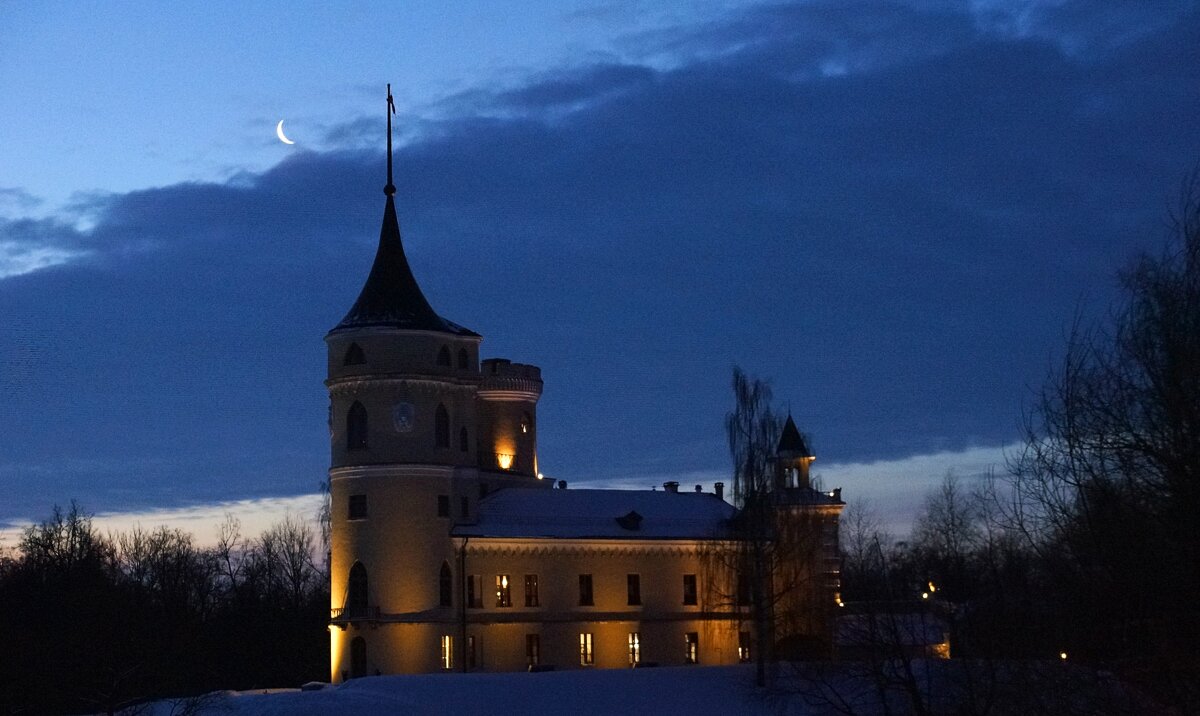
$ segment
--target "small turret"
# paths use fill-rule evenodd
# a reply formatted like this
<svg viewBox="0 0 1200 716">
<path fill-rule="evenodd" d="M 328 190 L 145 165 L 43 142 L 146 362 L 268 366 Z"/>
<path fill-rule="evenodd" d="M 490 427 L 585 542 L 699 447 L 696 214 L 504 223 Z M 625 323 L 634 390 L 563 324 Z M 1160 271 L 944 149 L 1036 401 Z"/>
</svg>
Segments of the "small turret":
<svg viewBox="0 0 1200 716">
<path fill-rule="evenodd" d="M 811 452 L 789 413 L 776 450 L 776 489 L 811 489 L 809 469 L 815 457 Z"/>
</svg>

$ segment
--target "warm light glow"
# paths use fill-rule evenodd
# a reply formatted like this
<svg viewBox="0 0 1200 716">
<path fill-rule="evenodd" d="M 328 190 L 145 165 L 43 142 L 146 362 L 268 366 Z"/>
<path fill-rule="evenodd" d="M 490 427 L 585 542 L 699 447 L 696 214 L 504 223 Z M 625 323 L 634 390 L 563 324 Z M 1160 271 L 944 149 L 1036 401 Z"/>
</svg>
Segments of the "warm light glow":
<svg viewBox="0 0 1200 716">
<path fill-rule="evenodd" d="M 538 474 L 537 472 L 537 478 L 540 480 L 545 478 L 544 474 L 539 472 Z"/>
<path fill-rule="evenodd" d="M 927 592 L 922 592 L 921 596 L 923 600 L 924 599 L 928 599 L 929 597 L 929 593 Z"/>
<path fill-rule="evenodd" d="M 514 461 L 515 457 L 513 454 L 497 453 L 497 463 L 501 469 L 505 470 L 510 469 Z"/>
<path fill-rule="evenodd" d="M 936 588 L 934 584 L 935 583 L 929 582 L 927 584 L 929 593 L 933 593 L 936 592 Z"/>
<path fill-rule="evenodd" d="M 1059 653 L 1060 660 L 1064 660 L 1064 661 L 1068 658 L 1067 652 L 1064 651 Z"/>
</svg>

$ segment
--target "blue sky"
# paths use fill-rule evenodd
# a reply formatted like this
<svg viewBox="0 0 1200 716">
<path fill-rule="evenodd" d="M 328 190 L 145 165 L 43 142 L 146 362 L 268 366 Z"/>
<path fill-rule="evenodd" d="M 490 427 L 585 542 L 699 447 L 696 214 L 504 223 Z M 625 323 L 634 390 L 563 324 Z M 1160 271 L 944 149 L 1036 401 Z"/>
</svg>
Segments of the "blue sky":
<svg viewBox="0 0 1200 716">
<path fill-rule="evenodd" d="M 322 337 L 351 305 L 369 268 L 383 207 L 383 84 L 392 82 L 398 103 L 397 201 L 410 262 L 438 313 L 484 334 L 483 353 L 541 365 L 547 384 L 539 409 L 541 465 L 548 474 L 578 483 L 644 486 L 670 478 L 709 483 L 728 472 L 721 425 L 732 364 L 772 380 L 780 406 L 789 406 L 821 458 L 814 470 L 902 519 L 948 466 L 974 475 L 1015 441 L 1023 403 L 1051 364 L 1074 317 L 1098 318 L 1115 295 L 1115 271 L 1136 252 L 1159 248 L 1180 179 L 1200 161 L 1200 16 L 1195 3 L 994 2 L 699 3 L 684 13 L 668 3 L 345 4 L 0 4 L 0 420 L 1 521 L 36 518 L 73 498 L 95 512 L 184 509 L 223 500 L 277 500 L 314 491 L 328 463 Z M 280 118 L 295 146 L 274 139 Z"/>
</svg>

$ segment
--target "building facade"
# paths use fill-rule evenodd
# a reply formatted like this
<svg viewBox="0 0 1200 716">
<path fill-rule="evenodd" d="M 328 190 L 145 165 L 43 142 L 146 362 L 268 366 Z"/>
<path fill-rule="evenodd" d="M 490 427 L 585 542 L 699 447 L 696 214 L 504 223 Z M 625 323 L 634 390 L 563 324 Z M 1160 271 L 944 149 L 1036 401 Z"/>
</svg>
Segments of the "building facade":
<svg viewBox="0 0 1200 716">
<path fill-rule="evenodd" d="M 667 483 L 662 491 L 578 490 L 542 478 L 538 470 L 536 408 L 543 384 L 539 368 L 498 358 L 480 359 L 481 335 L 439 316 L 423 295 L 406 260 L 395 209 L 389 114 L 386 200 L 377 254 L 358 300 L 327 336 L 331 448 L 331 677 L 335 682 L 364 675 L 462 670 L 503 671 L 546 668 L 612 668 L 654 664 L 723 664 L 749 660 L 757 647 L 737 525 L 737 510 L 724 499 L 720 483 L 712 494 Z M 807 478 L 811 456 L 790 417 L 779 444 L 774 512 L 783 523 L 804 525 L 795 550 L 771 576 L 773 646 L 796 638 L 828 642 L 831 609 L 837 601 L 837 518 L 843 505 L 839 493 L 814 491 Z"/>
</svg>

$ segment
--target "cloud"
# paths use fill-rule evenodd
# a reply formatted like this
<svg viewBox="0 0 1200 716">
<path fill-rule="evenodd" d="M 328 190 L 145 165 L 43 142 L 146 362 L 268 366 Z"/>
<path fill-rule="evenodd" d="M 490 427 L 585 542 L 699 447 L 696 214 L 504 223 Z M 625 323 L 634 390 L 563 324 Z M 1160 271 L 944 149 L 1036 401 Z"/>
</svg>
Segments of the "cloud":
<svg viewBox="0 0 1200 716">
<path fill-rule="evenodd" d="M 904 5 L 850 7 L 819 3 L 754 9 L 690 31 L 633 38 L 645 61 L 603 60 L 540 73 L 519 86 L 481 87 L 412 122 L 396 156 L 399 210 L 409 258 L 428 297 L 440 313 L 485 335 L 484 352 L 541 365 L 548 384 L 540 408 L 540 463 L 548 474 L 573 482 L 668 474 L 715 475 L 726 465 L 720 421 L 729 406 L 728 371 L 735 362 L 769 379 L 832 464 L 863 463 L 1011 443 L 1026 387 L 1039 381 L 1083 295 L 1085 311 L 1099 312 L 1112 296 L 1109 277 L 1125 255 L 1157 243 L 1165 201 L 1200 145 L 1190 109 L 1200 69 L 1180 48 L 1200 45 L 1194 22 L 1156 25 L 1119 43 L 1094 43 L 1084 59 L 1033 32 L 1012 36 L 979 28 L 972 13 Z M 242 173 L 227 183 L 190 183 L 88 199 L 91 223 L 81 230 L 70 216 L 0 223 L 0 242 L 32 268 L 0 278 L 0 390 L 0 472 L 13 487 L 3 510 L 25 516 L 77 497 L 85 508 L 105 511 L 295 494 L 315 489 L 327 467 L 323 336 L 353 302 L 369 267 L 383 204 L 380 120 L 351 119 L 326 133 L 327 151 L 298 151 L 267 171 Z M 51 265 L 37 250 L 76 251 Z"/>
</svg>

